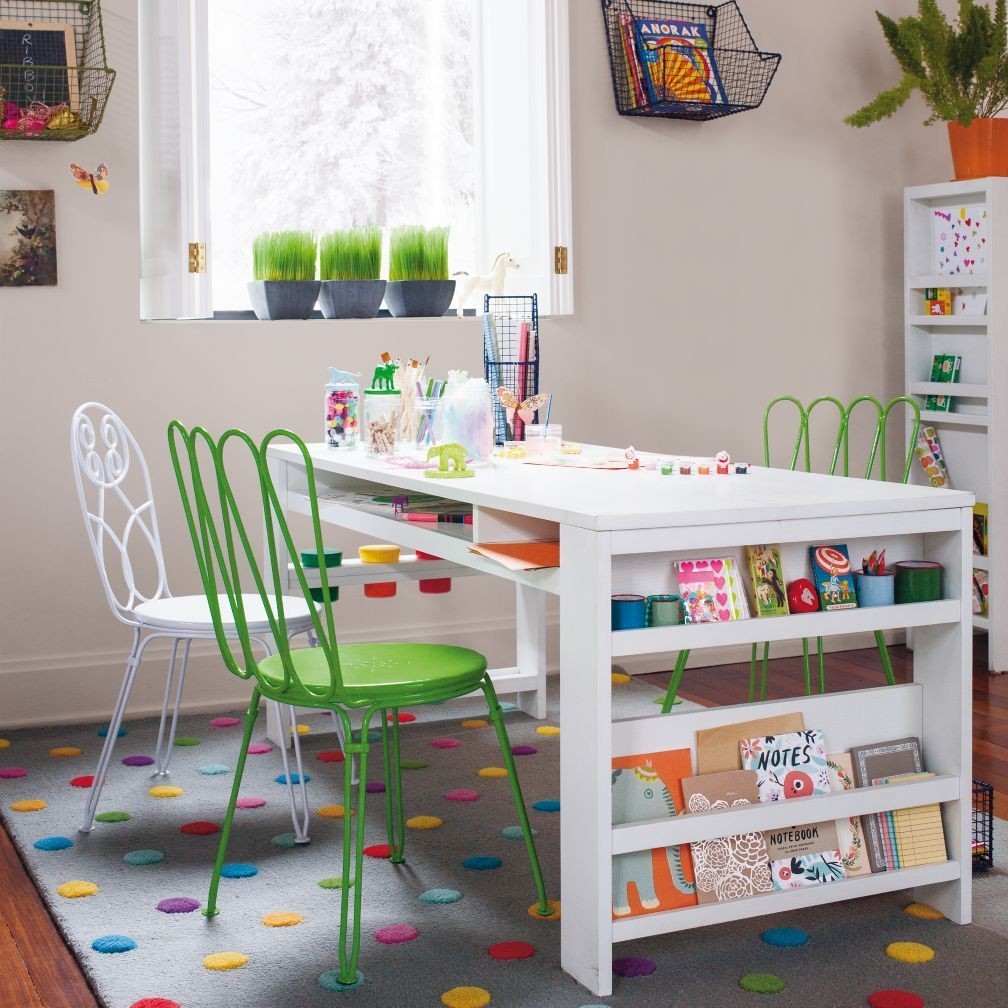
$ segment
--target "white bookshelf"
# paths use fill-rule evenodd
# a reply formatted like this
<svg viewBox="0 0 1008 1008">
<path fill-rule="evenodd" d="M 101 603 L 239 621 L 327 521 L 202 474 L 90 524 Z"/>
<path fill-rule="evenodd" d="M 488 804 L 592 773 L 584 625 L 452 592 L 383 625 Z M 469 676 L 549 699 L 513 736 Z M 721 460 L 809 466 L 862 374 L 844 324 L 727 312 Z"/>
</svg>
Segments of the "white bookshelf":
<svg viewBox="0 0 1008 1008">
<path fill-rule="evenodd" d="M 1008 595 L 1008 536 L 1000 535 L 1008 526 L 1008 468 L 1004 463 L 1004 438 L 1008 433 L 1008 281 L 998 278 L 996 263 L 1008 260 L 1008 178 L 987 178 L 905 188 L 904 193 L 905 320 L 905 389 L 920 403 L 922 424 L 936 428 L 953 487 L 972 492 L 990 507 L 988 557 L 973 557 L 975 567 L 987 570 L 990 592 L 987 616 L 974 616 L 973 626 L 988 633 L 990 672 L 1008 672 L 1008 619 L 1003 601 Z M 963 268 L 963 248 L 950 249 L 962 272 L 950 275 L 939 261 L 935 223 L 935 211 L 957 215 L 965 208 L 970 219 L 983 212 L 980 255 L 973 249 L 965 256 L 978 262 Z M 987 295 L 984 314 L 926 315 L 925 289 L 942 287 Z M 960 354 L 962 362 L 951 413 L 924 410 L 925 397 L 936 392 L 949 393 L 950 386 L 929 381 L 934 354 Z M 920 485 L 928 482 L 923 468 L 914 464 L 910 480 Z"/>
</svg>

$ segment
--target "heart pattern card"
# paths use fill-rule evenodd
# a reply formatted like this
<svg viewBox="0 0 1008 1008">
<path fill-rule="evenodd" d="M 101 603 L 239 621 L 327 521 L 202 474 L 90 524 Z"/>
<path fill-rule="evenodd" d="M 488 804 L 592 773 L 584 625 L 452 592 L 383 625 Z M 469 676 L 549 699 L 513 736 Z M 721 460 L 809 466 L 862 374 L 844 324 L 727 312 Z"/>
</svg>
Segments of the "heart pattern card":
<svg viewBox="0 0 1008 1008">
<path fill-rule="evenodd" d="M 936 207 L 932 210 L 933 238 L 935 272 L 941 275 L 985 275 L 988 271 L 987 257 L 989 253 L 988 208 L 982 205 Z"/>
<path fill-rule="evenodd" d="M 748 603 L 741 582 L 736 562 L 730 557 L 723 558 L 682 560 L 678 562 L 678 582 L 685 623 L 707 623 L 749 618 Z"/>
</svg>

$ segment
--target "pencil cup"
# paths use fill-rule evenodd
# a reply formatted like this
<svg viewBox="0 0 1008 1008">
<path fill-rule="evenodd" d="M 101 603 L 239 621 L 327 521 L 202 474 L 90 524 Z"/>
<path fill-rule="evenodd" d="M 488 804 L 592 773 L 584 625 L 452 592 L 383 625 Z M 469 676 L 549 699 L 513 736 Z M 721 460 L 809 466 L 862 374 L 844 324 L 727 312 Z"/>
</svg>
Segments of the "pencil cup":
<svg viewBox="0 0 1008 1008">
<path fill-rule="evenodd" d="M 538 455 L 550 453 L 556 453 L 560 451 L 562 439 L 562 424 L 525 424 L 525 447 L 528 455 Z"/>
<path fill-rule="evenodd" d="M 903 561 L 895 563 L 895 602 L 900 603 L 913 603 L 939 600 L 942 596 L 942 587 L 941 582 L 942 568 L 939 562 L 920 560 L 918 561 Z"/>
<path fill-rule="evenodd" d="M 646 602 L 646 625 L 652 627 L 678 625 L 682 620 L 682 614 L 680 596 L 672 594 L 648 595 Z"/>
<path fill-rule="evenodd" d="M 415 398 L 412 405 L 413 413 L 414 447 L 418 453 L 423 454 L 435 443 L 433 433 L 437 409 L 440 402 L 439 398 L 425 398 Z"/>
<path fill-rule="evenodd" d="M 637 629 L 646 627 L 646 600 L 643 595 L 629 594 L 619 594 L 611 596 L 611 621 L 613 630 Z"/>
<path fill-rule="evenodd" d="M 890 605 L 894 604 L 895 574 L 877 574 L 855 573 L 856 591 L 858 605 L 863 608 Z"/>
</svg>

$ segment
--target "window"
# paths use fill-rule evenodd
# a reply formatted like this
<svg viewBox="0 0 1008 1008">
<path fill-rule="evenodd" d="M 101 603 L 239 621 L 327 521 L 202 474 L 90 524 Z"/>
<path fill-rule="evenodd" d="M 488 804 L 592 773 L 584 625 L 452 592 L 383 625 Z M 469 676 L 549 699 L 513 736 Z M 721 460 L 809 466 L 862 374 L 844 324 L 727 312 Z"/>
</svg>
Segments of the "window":
<svg viewBox="0 0 1008 1008">
<path fill-rule="evenodd" d="M 499 251 L 509 251 L 521 267 L 507 278 L 509 293 L 538 292 L 543 315 L 570 312 L 570 277 L 553 273 L 553 246 L 570 244 L 567 0 L 380 0 L 320 0 L 284 6 L 264 0 L 162 1 L 141 6 L 142 315 L 146 318 L 206 317 L 217 311 L 248 308 L 245 282 L 251 278 L 251 241 L 260 231 L 293 227 L 324 231 L 356 224 L 447 224 L 451 226 L 450 269 L 485 273 Z M 186 251 L 191 241 L 207 245 L 207 273 L 189 274 Z"/>
</svg>

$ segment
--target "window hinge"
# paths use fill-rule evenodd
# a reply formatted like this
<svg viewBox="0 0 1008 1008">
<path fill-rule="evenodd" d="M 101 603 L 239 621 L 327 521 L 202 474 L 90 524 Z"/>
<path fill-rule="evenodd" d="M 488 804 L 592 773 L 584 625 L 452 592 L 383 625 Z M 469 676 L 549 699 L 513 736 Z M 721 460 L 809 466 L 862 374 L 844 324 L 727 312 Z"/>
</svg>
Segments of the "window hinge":
<svg viewBox="0 0 1008 1008">
<path fill-rule="evenodd" d="M 193 242 L 188 244 L 188 272 L 192 274 L 206 273 L 206 251 L 204 243 Z"/>
<path fill-rule="evenodd" d="M 559 245 L 554 247 L 554 273 L 558 275 L 565 275 L 568 271 L 568 250 L 566 246 Z"/>
</svg>

